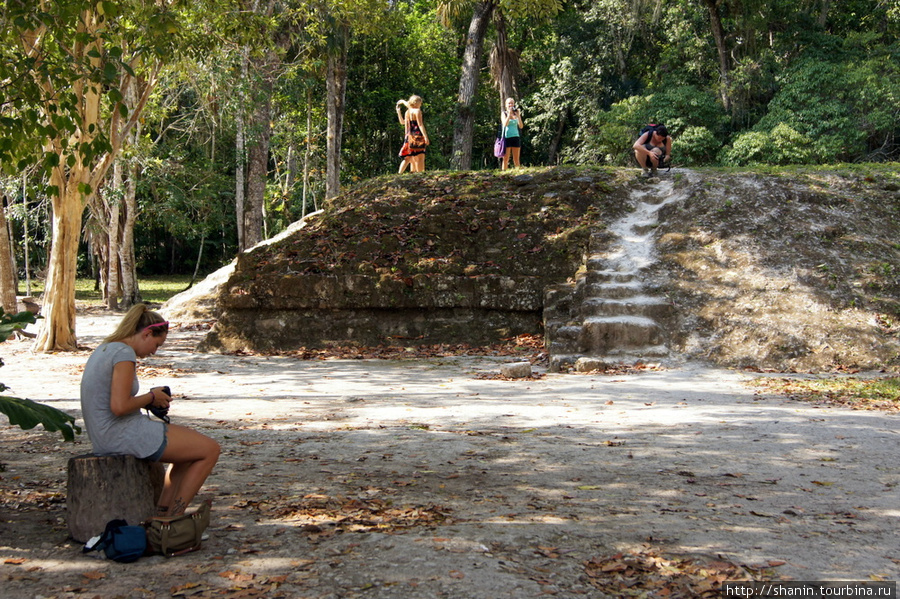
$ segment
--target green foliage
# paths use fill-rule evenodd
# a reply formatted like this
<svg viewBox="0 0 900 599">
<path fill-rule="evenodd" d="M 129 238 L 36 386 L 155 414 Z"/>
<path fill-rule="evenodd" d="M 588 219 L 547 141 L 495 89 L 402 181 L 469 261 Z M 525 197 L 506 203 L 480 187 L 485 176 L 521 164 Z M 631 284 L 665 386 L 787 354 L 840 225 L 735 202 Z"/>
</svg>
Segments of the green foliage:
<svg viewBox="0 0 900 599">
<path fill-rule="evenodd" d="M 6 313 L 0 307 L 0 343 L 4 342 L 18 330 L 24 330 L 28 324 L 34 324 L 37 317 L 32 313 L 28 311 L 23 312 L 12 315 Z"/>
<path fill-rule="evenodd" d="M 562 10 L 563 4 L 561 0 L 498 0 L 499 6 L 503 12 L 511 18 L 520 19 L 530 19 L 534 21 L 541 21 L 552 17 Z"/>
<path fill-rule="evenodd" d="M 344 143 L 348 151 L 343 155 L 345 181 L 355 182 L 375 175 L 396 172 L 400 161 L 397 155 L 402 143 L 404 129 L 397 120 L 395 106 L 397 101 L 415 95 L 422 96 L 424 119 L 431 143 L 427 152 L 426 165 L 429 170 L 447 168 L 452 145 L 452 127 L 460 66 L 457 59 L 455 35 L 435 21 L 433 2 L 415 2 L 394 12 L 392 26 L 379 34 L 355 36 L 351 49 L 351 70 L 348 81 L 347 110 Z"/>
<path fill-rule="evenodd" d="M 706 127 L 688 126 L 682 130 L 678 137 L 677 146 L 677 164 L 684 166 L 697 166 L 708 165 L 713 163 L 722 144 L 722 137 L 716 135 Z M 673 143 L 673 152 L 675 147 Z"/>
<path fill-rule="evenodd" d="M 725 149 L 722 154 L 722 162 L 727 165 L 738 166 L 767 164 L 772 165 L 807 164 L 815 162 L 814 144 L 810 144 L 810 139 L 784 123 L 779 123 L 769 132 L 754 131 L 740 134 L 731 147 Z"/>
<path fill-rule="evenodd" d="M 81 434 L 81 428 L 75 424 L 74 417 L 58 409 L 26 399 L 6 396 L 0 396 L 0 413 L 4 414 L 9 418 L 10 424 L 18 426 L 24 430 L 30 430 L 40 424 L 49 432 L 59 432 L 65 441 L 74 441 L 74 434 Z"/>
<path fill-rule="evenodd" d="M 735 166 L 765 164 L 771 154 L 771 140 L 767 133 L 751 131 L 739 135 L 730 147 L 724 148 L 720 160 L 723 164 Z"/>
<path fill-rule="evenodd" d="M 873 153 L 883 150 L 895 136 L 897 118 L 900 114 L 900 72 L 896 65 L 895 51 L 873 50 L 869 58 L 859 59 L 859 43 L 849 40 L 827 61 L 818 51 L 810 50 L 807 57 L 797 61 L 788 68 L 780 79 L 780 89 L 768 107 L 768 111 L 751 132 L 738 134 L 731 148 L 723 152 L 723 162 L 732 165 L 759 163 L 778 164 L 806 164 L 820 162 L 850 161 L 873 157 Z"/>
<path fill-rule="evenodd" d="M 29 430 L 41 423 L 46 431 L 60 432 L 65 441 L 74 441 L 74 434 L 80 434 L 81 430 L 75 423 L 74 417 L 58 409 L 35 402 L 31 400 L 5 396 L 0 396 L 0 412 L 6 415 L 12 425 L 16 425 L 25 430 Z M 15 331 L 24 329 L 27 325 L 36 322 L 36 316 L 30 312 L 23 312 L 13 315 L 7 314 L 0 308 L 0 342 L 7 340 Z M 5 391 L 8 387 L 0 383 L 0 391 Z"/>
<path fill-rule="evenodd" d="M 142 214 L 135 231 L 140 272 L 191 272 L 203 248 L 200 270 L 207 273 L 232 258 L 237 244 L 234 205 L 236 117 L 242 104 L 257 101 L 240 87 L 273 69 L 271 154 L 266 209 L 266 232 L 273 234 L 321 202 L 325 178 L 326 112 L 324 52 L 336 24 L 352 24 L 341 158 L 344 185 L 396 171 L 402 130 L 395 117 L 394 103 L 413 94 L 422 96 L 431 141 L 427 161 L 428 171 L 449 166 L 462 52 L 474 0 L 368 0 L 276 3 L 271 15 L 241 9 L 238 0 L 176 2 L 159 11 L 156 4 L 136 1 L 58 0 L 41 13 L 37 2 L 11 2 L 0 18 L 0 81 L 16 82 L 0 90 L 0 163 L 17 174 L 30 162 L 46 168 L 78 159 L 65 153 L 43 153 L 42 140 L 55 136 L 71 146 L 75 129 L 74 93 L 59 93 L 53 115 L 43 120 L 39 74 L 62 90 L 71 90 L 75 74 L 102 87 L 104 116 L 121 110 L 120 78 L 164 58 L 157 91 L 143 112 L 140 142 L 126 151 L 142 167 L 138 197 Z M 695 0 L 625 2 L 621 0 L 498 0 L 496 7 L 506 16 L 509 46 L 517 51 L 521 68 L 516 80 L 525 118 L 523 161 L 529 165 L 553 163 L 634 165 L 631 146 L 642 124 L 663 121 L 673 133 L 676 165 L 754 165 L 897 159 L 900 154 L 900 44 L 900 12 L 895 1 L 851 0 L 844 2 L 725 0 L 718 2 L 727 47 L 728 85 L 725 89 L 706 3 Z M 59 43 L 47 49 L 50 60 L 38 63 L 23 54 L 20 32 L 43 21 L 60 41 L 72 31 L 84 6 L 99 5 L 105 25 L 102 50 L 79 58 L 65 51 L 75 45 Z M 497 127 L 497 94 L 484 69 L 496 30 L 489 30 L 476 102 L 473 162 L 476 168 L 495 168 L 490 146 Z M 105 131 L 95 142 L 80 148 L 92 156 L 107 149 Z M 252 64 L 247 80 L 240 79 L 241 49 L 247 47 Z M 31 237 L 49 239 L 51 227 L 29 222 Z M 306 158 L 310 177 L 303 206 L 302 168 Z M 41 175 L 28 175 L 30 189 L 46 185 Z M 46 248 L 30 246 L 32 263 Z M 725 110 L 722 93 L 726 91 L 732 104 Z M 13 227 L 23 219 L 13 214 Z"/>
<path fill-rule="evenodd" d="M 582 144 L 583 160 L 588 162 L 598 160 L 620 165 L 632 164 L 632 145 L 642 127 L 649 123 L 661 123 L 666 125 L 673 138 L 673 154 L 676 163 L 686 165 L 708 164 L 717 153 L 722 144 L 727 117 L 712 95 L 691 85 L 672 88 L 664 88 L 655 93 L 644 96 L 632 96 L 615 104 L 607 111 L 598 113 L 592 129 L 586 134 Z"/>
<path fill-rule="evenodd" d="M 170 7 L 138 2 L 113 3 L 94 0 L 57 0 L 49 3 L 7 2 L 1 18 L 3 47 L 0 63 L 0 80 L 15 82 L 15 94 L 4 98 L 4 118 L 0 120 L 0 163 L 12 173 L 34 162 L 48 170 L 60 164 L 89 166 L 101 155 L 114 149 L 106 122 L 113 116 L 128 118 L 129 112 L 124 102 L 125 85 L 137 76 L 136 67 L 144 77 L 157 59 L 169 57 L 188 34 L 183 21 L 185 15 Z M 90 98 L 95 94 L 100 98 L 100 114 L 96 114 Z"/>
</svg>

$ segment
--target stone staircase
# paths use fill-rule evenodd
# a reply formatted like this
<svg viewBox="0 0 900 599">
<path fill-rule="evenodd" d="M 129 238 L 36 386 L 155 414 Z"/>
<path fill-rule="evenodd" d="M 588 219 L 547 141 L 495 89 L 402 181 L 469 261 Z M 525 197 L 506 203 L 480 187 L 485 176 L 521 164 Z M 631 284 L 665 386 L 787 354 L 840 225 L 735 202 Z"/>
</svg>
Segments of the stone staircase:
<svg viewBox="0 0 900 599">
<path fill-rule="evenodd" d="M 632 364 L 650 359 L 659 360 L 669 356 L 666 331 L 660 323 L 673 314 L 674 309 L 665 298 L 648 294 L 642 279 L 642 273 L 655 262 L 655 240 L 653 232 L 658 221 L 658 212 L 663 205 L 682 200 L 687 195 L 677 191 L 674 179 L 669 177 L 637 186 L 631 191 L 630 200 L 636 209 L 604 230 L 593 233 L 584 269 L 573 283 L 549 287 L 545 292 L 544 310 L 545 342 L 550 354 L 550 370 L 556 372 L 570 368 L 580 371 L 602 370 L 616 364 Z"/>
</svg>

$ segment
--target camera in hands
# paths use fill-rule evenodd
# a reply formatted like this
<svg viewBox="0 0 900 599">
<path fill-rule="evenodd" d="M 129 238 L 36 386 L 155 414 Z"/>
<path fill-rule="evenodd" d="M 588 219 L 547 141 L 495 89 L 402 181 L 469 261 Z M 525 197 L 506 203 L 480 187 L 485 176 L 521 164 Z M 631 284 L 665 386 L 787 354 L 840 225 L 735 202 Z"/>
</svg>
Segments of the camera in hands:
<svg viewBox="0 0 900 599">
<path fill-rule="evenodd" d="M 170 419 L 168 415 L 169 407 L 163 408 L 157 407 L 152 404 L 146 408 L 155 416 L 166 423 L 170 423 Z M 167 395 L 171 396 L 171 392 L 169 386 L 165 386 L 161 388 Z"/>
</svg>

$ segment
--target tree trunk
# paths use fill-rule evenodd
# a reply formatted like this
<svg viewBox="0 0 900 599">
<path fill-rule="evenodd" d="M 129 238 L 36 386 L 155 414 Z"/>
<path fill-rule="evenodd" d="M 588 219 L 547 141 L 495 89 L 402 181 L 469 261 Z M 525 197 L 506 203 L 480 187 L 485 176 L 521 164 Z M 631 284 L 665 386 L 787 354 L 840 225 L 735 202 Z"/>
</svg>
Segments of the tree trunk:
<svg viewBox="0 0 900 599">
<path fill-rule="evenodd" d="M 44 152 L 57 155 L 59 164 L 51 169 L 49 179 L 52 188 L 53 230 L 42 312 L 43 317 L 33 351 L 77 350 L 75 331 L 75 289 L 78 247 L 85 204 L 100 186 L 122 147 L 123 140 L 138 122 L 157 81 L 160 65 L 152 61 L 143 64 L 148 67 L 141 81 L 141 93 L 133 109 L 124 114 L 115 105 L 107 114 L 102 114 L 103 88 L 85 78 L 73 79 L 70 94 L 77 99 L 78 130 L 72 139 L 56 137 L 45 140 Z M 98 71 L 103 70 L 103 37 L 98 34 L 104 20 L 92 7 L 82 11 L 77 27 L 91 41 L 74 46 L 75 56 Z M 87 158 L 79 150 L 95 140 L 101 128 L 106 128 L 110 149 L 104 154 Z M 54 111 L 58 109 L 53 100 L 56 96 L 55 82 L 38 78 L 35 82 L 42 87 L 47 98 L 45 119 L 52 121 Z M 125 93 L 138 81 L 130 74 L 122 72 L 118 91 Z M 34 39 L 23 39 L 24 49 L 29 55 L 36 56 L 41 49 Z"/>
<path fill-rule="evenodd" d="M 69 459 L 67 468 L 66 511 L 67 527 L 72 538 L 80 542 L 86 542 L 92 537 L 102 533 L 108 521 L 117 518 L 126 520 L 129 524 L 136 525 L 155 515 L 157 502 L 164 486 L 165 470 L 164 464 L 139 459 L 129 455 L 100 456 L 88 454 Z"/>
<path fill-rule="evenodd" d="M 325 196 L 328 200 L 340 194 L 340 183 L 342 128 L 345 109 L 345 100 L 347 76 L 347 64 L 349 44 L 349 27 L 341 24 L 336 32 L 338 49 L 329 53 L 327 60 L 327 145 L 326 184 Z"/>
<path fill-rule="evenodd" d="M 305 217 L 307 213 L 307 201 L 309 190 L 310 166 L 310 160 L 312 152 L 312 112 L 313 108 L 312 101 L 312 90 L 307 90 L 307 120 L 306 139 L 304 155 L 303 170 L 302 200 L 301 217 Z"/>
<path fill-rule="evenodd" d="M 245 184 L 246 164 L 245 133 L 245 122 L 243 108 L 245 101 L 245 95 L 242 90 L 239 94 L 240 99 L 239 106 L 235 117 L 236 125 L 235 156 L 235 204 L 238 250 L 243 251 L 246 247 L 244 241 Z M 249 49 L 245 47 L 241 68 L 241 79 L 238 84 L 241 91 L 248 82 Z"/>
<path fill-rule="evenodd" d="M 7 219 L 6 224 L 7 234 L 9 241 L 9 248 L 11 269 L 13 288 L 13 292 L 17 294 L 19 278 L 16 252 L 15 249 L 15 241 L 16 237 L 12 219 Z M 27 222 L 27 210 L 25 216 L 22 222 Z M 7 199 L 11 205 L 14 200 Z M 27 226 L 23 229 L 25 229 L 27 241 Z M 30 292 L 25 294 L 30 296 Z"/>
<path fill-rule="evenodd" d="M 272 65 L 277 60 L 271 52 L 260 63 L 261 74 L 251 80 L 250 45 L 243 48 L 241 61 L 240 104 L 237 119 L 236 208 L 239 251 L 245 251 L 263 239 L 263 215 L 270 133 L 271 98 L 273 85 Z M 258 0 L 253 0 L 251 10 L 255 14 L 264 14 L 269 18 L 273 13 L 275 0 L 269 0 L 264 8 Z M 250 101 L 254 107 L 249 126 L 249 134 L 244 110 Z M 252 90 L 249 99 L 245 89 Z"/>
<path fill-rule="evenodd" d="M 24 254 L 25 284 L 25 295 L 28 297 L 32 296 L 31 287 L 30 241 L 29 216 L 26 181 L 26 176 L 23 172 L 22 179 L 23 220 Z"/>
<path fill-rule="evenodd" d="M 14 314 L 18 311 L 17 307 L 15 270 L 12 256 L 10 238 L 7 226 L 5 205 L 6 197 L 2 196 L 0 200 L 0 303 L 7 314 Z"/>
<path fill-rule="evenodd" d="M 823 0 L 821 10 L 819 14 L 818 20 L 818 24 L 821 28 L 825 28 L 827 24 L 828 15 L 832 4 L 832 0 Z"/>
<path fill-rule="evenodd" d="M 204 249 L 205 244 L 206 234 L 205 229 L 201 233 L 201 238 L 199 246 L 198 254 L 195 265 L 195 268 L 193 272 L 192 277 L 186 289 L 190 289 L 195 284 L 198 277 Z"/>
<path fill-rule="evenodd" d="M 504 107 L 507 98 L 517 99 L 517 92 L 515 84 L 515 73 L 517 65 L 514 60 L 515 56 L 509 47 L 506 26 L 507 22 L 503 13 L 498 11 L 497 16 L 497 40 L 492 55 L 492 73 L 495 77 L 495 83 L 498 87 L 500 107 Z"/>
<path fill-rule="evenodd" d="M 458 170 L 471 170 L 475 115 L 474 109 L 485 36 L 494 7 L 494 0 L 484 0 L 475 5 L 467 36 L 460 77 L 453 137 L 452 155 L 450 160 L 451 168 Z"/>
<path fill-rule="evenodd" d="M 272 83 L 267 77 L 257 91 L 256 108 L 252 116 L 250 141 L 247 153 L 247 190 L 243 215 L 244 225 L 243 229 L 244 235 L 243 249 L 249 249 L 263 240 L 263 220 L 266 186 L 268 174 L 268 163 L 271 134 L 271 103 Z"/>
<path fill-rule="evenodd" d="M 568 115 L 568 107 L 564 107 L 559 114 L 557 122 L 557 129 L 548 150 L 548 164 L 551 165 L 555 164 L 557 160 L 557 155 L 562 139 L 564 133 Z"/>
<path fill-rule="evenodd" d="M 718 8 L 721 0 L 702 0 L 707 8 L 709 13 L 711 29 L 717 49 L 719 60 L 719 67 L 721 83 L 720 93 L 724 108 L 730 112 L 731 108 L 730 89 L 730 70 L 729 55 L 726 43 L 725 36 Z"/>
<path fill-rule="evenodd" d="M 77 349 L 77 341 L 75 333 L 75 297 L 78 245 L 81 232 L 82 216 L 84 209 L 84 200 L 76 185 L 74 190 L 67 188 L 59 175 L 51 176 L 51 184 L 59 186 L 60 194 L 52 196 L 52 239 L 48 270 L 42 302 L 42 321 L 35 344 L 36 351 L 72 351 Z"/>
<path fill-rule="evenodd" d="M 122 235 L 119 256 L 121 267 L 122 295 L 122 307 L 127 309 L 142 301 L 136 274 L 136 263 L 134 247 L 134 229 L 138 214 L 137 199 L 136 201 L 138 167 L 135 163 L 127 166 L 128 174 L 125 182 L 124 197 L 125 218 L 122 227 Z"/>
<path fill-rule="evenodd" d="M 119 306 L 118 301 L 120 286 L 120 264 L 119 260 L 120 244 L 120 222 L 123 187 L 122 159 L 117 159 L 113 166 L 111 193 L 106 194 L 111 198 L 108 204 L 106 227 L 108 264 L 107 263 L 106 291 L 107 307 L 111 310 L 118 310 Z"/>
</svg>

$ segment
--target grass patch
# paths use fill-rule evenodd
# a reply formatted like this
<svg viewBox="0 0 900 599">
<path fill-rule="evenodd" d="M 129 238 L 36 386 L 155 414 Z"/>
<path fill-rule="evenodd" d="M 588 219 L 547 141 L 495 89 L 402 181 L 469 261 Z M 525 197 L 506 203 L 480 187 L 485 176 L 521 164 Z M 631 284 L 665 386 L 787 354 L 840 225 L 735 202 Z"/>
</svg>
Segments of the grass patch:
<svg viewBox="0 0 900 599">
<path fill-rule="evenodd" d="M 874 378 L 845 377 L 824 379 L 799 379 L 787 378 L 758 380 L 757 384 L 768 392 L 780 394 L 793 400 L 834 405 L 866 410 L 900 411 L 900 378 L 893 376 Z"/>
<path fill-rule="evenodd" d="M 191 279 L 191 275 L 170 275 L 172 276 L 145 277 L 139 278 L 138 285 L 144 303 L 155 305 L 163 303 L 175 295 L 186 289 Z M 98 307 L 106 305 L 99 290 L 95 289 L 95 283 L 93 279 L 76 279 L 76 302 L 87 307 Z M 34 297 L 40 298 L 44 290 L 44 280 L 31 280 L 31 292 Z M 19 294 L 24 295 L 24 283 L 20 282 Z"/>
</svg>

